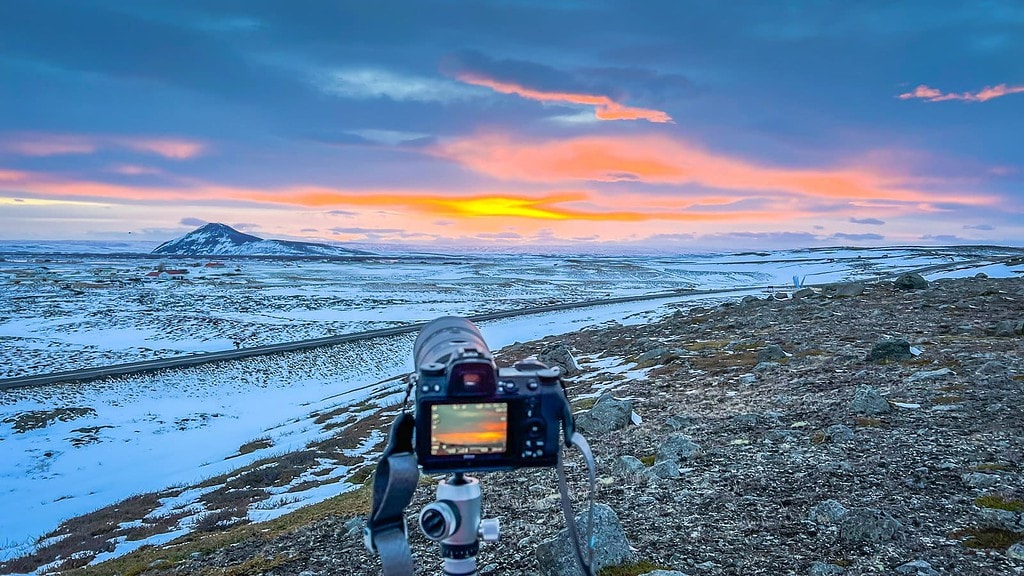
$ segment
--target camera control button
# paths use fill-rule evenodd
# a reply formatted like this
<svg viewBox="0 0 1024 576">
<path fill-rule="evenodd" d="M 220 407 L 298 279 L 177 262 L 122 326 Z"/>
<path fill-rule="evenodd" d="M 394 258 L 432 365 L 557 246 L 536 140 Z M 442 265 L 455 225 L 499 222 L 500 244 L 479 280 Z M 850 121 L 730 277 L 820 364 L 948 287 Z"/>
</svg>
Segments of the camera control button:
<svg viewBox="0 0 1024 576">
<path fill-rule="evenodd" d="M 532 391 L 533 390 L 537 390 L 539 387 L 539 383 L 535 380 L 530 380 L 527 385 L 528 389 Z"/>
<path fill-rule="evenodd" d="M 435 392 L 436 393 L 441 391 L 441 387 L 439 384 L 435 384 L 433 387 L 433 392 Z"/>
</svg>

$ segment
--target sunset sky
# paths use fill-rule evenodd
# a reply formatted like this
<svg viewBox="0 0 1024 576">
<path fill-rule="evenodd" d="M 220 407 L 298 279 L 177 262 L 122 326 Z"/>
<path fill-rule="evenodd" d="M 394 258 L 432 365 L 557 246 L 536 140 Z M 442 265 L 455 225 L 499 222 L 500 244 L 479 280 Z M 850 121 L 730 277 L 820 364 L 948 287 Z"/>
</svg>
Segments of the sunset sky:
<svg viewBox="0 0 1024 576">
<path fill-rule="evenodd" d="M 263 237 L 448 248 L 703 250 L 890 244 L 1024 243 L 1024 1 L 663 1 L 539 0 L 363 2 L 250 0 L 100 1 L 3 0 L 0 4 L 0 239 L 169 240 L 207 222 L 222 222 Z"/>
</svg>

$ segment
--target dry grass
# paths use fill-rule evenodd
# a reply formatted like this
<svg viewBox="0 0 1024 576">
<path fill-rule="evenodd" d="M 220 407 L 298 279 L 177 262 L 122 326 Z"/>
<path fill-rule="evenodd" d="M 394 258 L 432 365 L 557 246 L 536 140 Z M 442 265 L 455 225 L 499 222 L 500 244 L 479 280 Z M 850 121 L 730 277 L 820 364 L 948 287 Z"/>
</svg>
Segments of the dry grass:
<svg viewBox="0 0 1024 576">
<path fill-rule="evenodd" d="M 350 491 L 314 505 L 304 507 L 274 520 L 256 525 L 250 524 L 230 527 L 219 531 L 207 533 L 195 532 L 185 535 L 161 547 L 145 547 L 130 554 L 95 565 L 68 572 L 70 576 L 108 576 L 112 574 L 123 576 L 137 576 L 155 565 L 165 564 L 174 565 L 197 552 L 202 553 L 223 548 L 248 539 L 260 539 L 266 541 L 328 517 L 352 517 L 365 515 L 369 512 L 372 490 L 365 485 L 357 489 Z M 237 566 L 231 567 L 223 574 L 254 574 L 270 568 L 266 566 L 257 566 L 261 561 L 258 557 Z"/>
<path fill-rule="evenodd" d="M 238 450 L 238 455 L 244 455 L 273 446 L 273 441 L 267 437 L 258 438 L 240 446 Z"/>
<path fill-rule="evenodd" d="M 984 549 L 1004 551 L 1014 544 L 1019 541 L 1024 540 L 1024 533 L 1018 533 L 1000 529 L 971 527 L 967 529 L 961 530 L 950 534 L 950 538 L 961 540 L 965 547 L 976 549 Z"/>
<path fill-rule="evenodd" d="M 72 408 L 59 408 L 51 410 L 22 412 L 14 416 L 4 419 L 2 423 L 11 424 L 16 433 L 23 433 L 33 430 L 44 428 L 56 421 L 66 422 L 80 418 L 95 416 L 96 412 L 90 407 L 76 407 Z"/>
</svg>

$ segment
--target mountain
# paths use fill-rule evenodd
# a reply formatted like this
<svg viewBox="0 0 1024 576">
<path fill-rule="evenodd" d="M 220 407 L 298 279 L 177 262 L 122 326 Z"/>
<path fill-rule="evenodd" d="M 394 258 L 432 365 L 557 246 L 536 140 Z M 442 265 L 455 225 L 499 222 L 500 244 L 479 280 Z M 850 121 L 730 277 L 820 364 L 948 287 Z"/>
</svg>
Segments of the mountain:
<svg viewBox="0 0 1024 576">
<path fill-rule="evenodd" d="M 161 244 L 151 252 L 155 254 L 170 254 L 194 256 L 223 256 L 227 255 L 244 256 L 346 256 L 371 254 L 369 252 L 318 243 L 265 239 L 238 231 L 224 224 L 218 223 L 209 223 L 181 237 Z"/>
</svg>

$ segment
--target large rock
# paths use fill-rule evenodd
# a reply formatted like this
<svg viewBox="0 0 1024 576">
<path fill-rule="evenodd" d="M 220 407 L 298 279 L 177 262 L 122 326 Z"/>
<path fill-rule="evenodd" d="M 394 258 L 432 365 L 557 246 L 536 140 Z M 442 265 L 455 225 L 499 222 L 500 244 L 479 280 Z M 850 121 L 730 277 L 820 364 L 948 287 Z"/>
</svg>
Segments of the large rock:
<svg viewBox="0 0 1024 576">
<path fill-rule="evenodd" d="M 896 568 L 896 572 L 901 575 L 912 576 L 940 576 L 940 573 L 935 570 L 928 562 L 921 560 L 916 560 L 902 565 Z"/>
<path fill-rule="evenodd" d="M 792 298 L 795 299 L 812 298 L 818 294 L 811 288 L 801 288 L 793 293 Z"/>
<path fill-rule="evenodd" d="M 851 297 L 858 296 L 864 293 L 865 287 L 862 283 L 851 282 L 849 283 L 833 284 L 828 286 L 823 290 L 823 294 L 830 297 Z"/>
<path fill-rule="evenodd" d="M 769 344 L 759 351 L 757 355 L 757 362 L 768 362 L 781 360 L 787 358 L 787 354 L 778 344 Z"/>
<path fill-rule="evenodd" d="M 829 525 L 836 525 L 848 513 L 848 509 L 834 499 L 829 499 L 818 504 L 809 511 L 807 516 L 807 520 L 816 524 Z"/>
<path fill-rule="evenodd" d="M 615 460 L 612 465 L 612 472 L 622 475 L 627 475 L 642 473 L 646 468 L 642 461 L 631 455 L 622 455 Z"/>
<path fill-rule="evenodd" d="M 562 374 L 566 377 L 572 377 L 580 373 L 581 369 L 567 346 L 563 343 L 556 343 L 547 346 L 537 355 L 537 359 L 550 367 L 557 366 L 561 368 Z"/>
<path fill-rule="evenodd" d="M 912 359 L 914 357 L 909 342 L 904 339 L 883 339 L 875 344 L 866 359 L 872 362 L 900 361 Z"/>
<path fill-rule="evenodd" d="M 630 424 L 633 410 L 631 400 L 616 400 L 610 393 L 601 396 L 595 405 L 588 411 L 576 417 L 576 428 L 585 435 L 599 435 L 624 428 Z"/>
<path fill-rule="evenodd" d="M 838 565 L 821 562 L 814 562 L 808 572 L 809 576 L 838 576 L 844 574 L 844 569 Z"/>
<path fill-rule="evenodd" d="M 593 568 L 595 573 L 603 568 L 626 563 L 632 559 L 632 552 L 621 524 L 615 512 L 607 505 L 598 503 L 594 505 L 594 563 Z M 575 554 L 571 545 L 567 529 L 563 529 L 553 539 L 545 541 L 538 545 L 536 554 L 541 573 L 550 576 L 583 576 L 575 560 Z M 586 549 L 583 544 L 587 535 L 588 511 L 583 511 L 575 518 L 581 548 L 586 559 Z"/>
<path fill-rule="evenodd" d="M 683 461 L 693 459 L 699 456 L 703 453 L 702 448 L 687 436 L 680 434 L 671 434 L 659 448 L 657 453 L 656 462 L 669 461 L 677 464 Z"/>
<path fill-rule="evenodd" d="M 886 513 L 875 509 L 862 508 L 849 511 L 843 518 L 840 524 L 840 539 L 850 543 L 875 543 L 892 540 L 901 539 L 903 535 L 903 525 Z"/>
<path fill-rule="evenodd" d="M 894 287 L 900 290 L 917 290 L 927 288 L 929 284 L 927 280 L 923 278 L 920 274 L 914 273 L 904 273 L 897 278 L 894 282 Z"/>
<path fill-rule="evenodd" d="M 870 415 L 875 415 L 884 414 L 890 412 L 891 408 L 887 400 L 876 390 L 868 386 L 862 386 L 857 389 L 854 394 L 854 398 L 849 407 L 850 411 L 856 413 Z"/>
<path fill-rule="evenodd" d="M 1010 337 L 1024 335 L 1024 320 L 1004 320 L 997 323 L 994 329 L 995 335 L 998 337 Z"/>
</svg>

